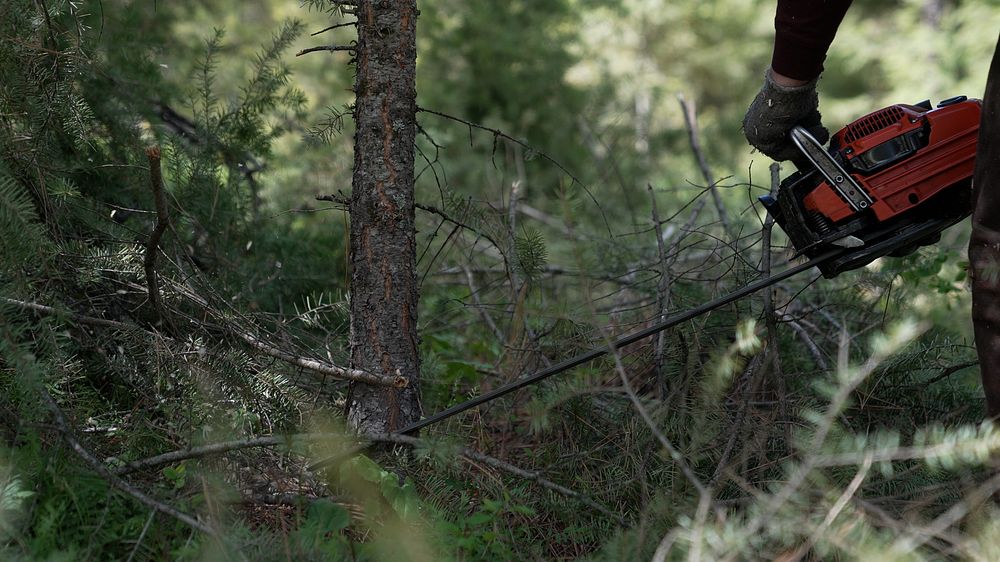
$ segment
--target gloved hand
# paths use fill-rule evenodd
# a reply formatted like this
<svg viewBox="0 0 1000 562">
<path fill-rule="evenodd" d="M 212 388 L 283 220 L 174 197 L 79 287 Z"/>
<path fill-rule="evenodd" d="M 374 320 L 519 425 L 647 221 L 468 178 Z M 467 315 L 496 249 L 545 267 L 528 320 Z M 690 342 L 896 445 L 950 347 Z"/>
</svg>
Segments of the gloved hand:
<svg viewBox="0 0 1000 562">
<path fill-rule="evenodd" d="M 792 128 L 798 125 L 807 129 L 820 143 L 825 145 L 829 139 L 829 132 L 821 123 L 821 116 L 818 110 L 818 96 L 816 90 L 817 78 L 800 86 L 791 87 L 783 86 L 775 82 L 771 69 L 765 72 L 765 81 L 763 87 L 749 107 L 743 122 L 744 132 L 748 142 L 766 155 L 776 161 L 803 161 L 802 155 L 789 138 L 789 134 Z"/>
</svg>

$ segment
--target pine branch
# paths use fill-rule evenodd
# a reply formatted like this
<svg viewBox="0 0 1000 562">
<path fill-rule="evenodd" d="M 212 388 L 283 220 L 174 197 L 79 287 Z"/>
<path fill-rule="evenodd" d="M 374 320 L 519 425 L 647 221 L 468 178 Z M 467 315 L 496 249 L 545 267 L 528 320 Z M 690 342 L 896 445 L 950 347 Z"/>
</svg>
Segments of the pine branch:
<svg viewBox="0 0 1000 562">
<path fill-rule="evenodd" d="M 136 329 L 143 330 L 140 326 L 133 324 L 84 315 L 62 310 L 36 303 L 23 301 L 7 298 L 2 298 L 4 302 L 23 309 L 30 310 L 46 315 L 57 316 L 65 315 L 74 322 L 122 330 L 131 330 Z"/>
<path fill-rule="evenodd" d="M 269 356 L 308 370 L 340 379 L 356 381 L 374 385 L 398 388 L 404 388 L 408 385 L 405 377 L 379 375 L 356 369 L 346 368 L 291 354 L 269 344 L 251 335 L 229 328 L 232 333 L 259 351 Z M 65 315 L 75 322 L 124 330 L 150 331 L 137 324 L 104 319 L 60 310 L 45 305 L 6 298 L 3 301 L 18 307 L 49 315 Z"/>
</svg>

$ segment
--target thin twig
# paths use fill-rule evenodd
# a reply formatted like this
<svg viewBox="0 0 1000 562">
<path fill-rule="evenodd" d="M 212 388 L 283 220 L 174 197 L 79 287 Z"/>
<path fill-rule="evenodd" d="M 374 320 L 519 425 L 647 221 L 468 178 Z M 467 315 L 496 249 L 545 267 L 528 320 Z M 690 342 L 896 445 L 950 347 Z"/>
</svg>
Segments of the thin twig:
<svg viewBox="0 0 1000 562">
<path fill-rule="evenodd" d="M 975 489 L 963 499 L 950 508 L 927 525 L 922 527 L 908 529 L 906 536 L 898 538 L 892 546 L 889 554 L 891 559 L 893 554 L 902 555 L 906 553 L 911 553 L 961 520 L 971 512 L 977 509 L 1000 489 L 1000 474 L 996 474 Z"/>
<path fill-rule="evenodd" d="M 139 536 L 136 541 L 136 543 L 131 552 L 126 562 L 131 562 L 134 558 L 140 547 L 150 526 L 155 518 L 157 511 L 152 510 Z"/>
<path fill-rule="evenodd" d="M 764 290 L 763 299 L 766 331 L 768 340 L 767 349 L 767 355 L 771 362 L 772 376 L 776 382 L 779 413 L 782 420 L 788 420 L 788 412 L 784 374 L 782 370 L 777 325 L 777 316 L 774 305 L 775 287 L 770 287 Z M 772 215 L 768 213 L 762 226 L 761 261 L 762 274 L 765 278 L 771 276 L 772 264 L 772 234 L 775 221 Z M 770 167 L 771 182 L 770 197 L 777 197 L 780 184 L 780 166 L 775 162 Z M 785 424 L 785 443 L 791 443 L 790 425 Z"/>
<path fill-rule="evenodd" d="M 462 118 L 445 113 L 421 107 L 418 107 L 416 111 L 426 113 L 457 122 L 464 125 L 470 129 L 470 140 L 471 138 L 471 129 L 477 129 L 494 134 L 494 139 L 501 138 L 511 142 L 527 150 L 532 154 L 552 164 L 578 185 L 582 188 L 601 213 L 602 219 L 609 234 L 613 237 L 614 235 L 607 217 L 602 206 L 584 182 L 557 160 L 545 153 L 537 150 L 524 141 L 511 136 L 501 130 L 472 122 Z"/>
<path fill-rule="evenodd" d="M 357 21 L 348 22 L 339 24 L 336 24 L 320 30 L 309 35 L 311 36 L 316 36 L 325 32 L 340 28 L 351 26 L 355 26 L 359 23 Z"/>
<path fill-rule="evenodd" d="M 379 375 L 356 369 L 346 368 L 312 359 L 293 355 L 263 341 L 249 334 L 230 328 L 231 333 L 264 354 L 310 371 L 342 379 L 363 382 L 369 384 L 402 388 L 408 384 L 404 377 Z M 74 313 L 35 303 L 3 298 L 4 302 L 23 308 L 48 315 L 65 316 L 76 322 L 123 330 L 150 331 L 136 324 L 103 319 Z"/>
<path fill-rule="evenodd" d="M 325 51 L 333 52 L 344 51 L 348 51 L 353 52 L 358 48 L 353 45 L 326 45 L 324 46 L 317 46 L 304 49 L 296 53 L 296 57 L 314 52 Z"/>
<path fill-rule="evenodd" d="M 696 490 L 701 498 L 709 495 L 707 489 L 688 464 L 681 453 L 666 436 L 662 433 L 634 390 L 622 363 L 618 349 L 614 347 L 613 341 L 602 331 L 615 363 L 615 368 L 626 394 L 652 434 L 666 451 L 685 477 Z"/>
<path fill-rule="evenodd" d="M 458 453 L 463 457 L 482 463 L 510 474 L 536 483 L 540 486 L 564 496 L 577 500 L 614 520 L 623 527 L 629 527 L 628 523 L 621 515 L 617 514 L 584 494 L 556 483 L 542 476 L 540 472 L 521 468 L 507 462 L 467 448 L 461 448 Z M 422 445 L 422 440 L 410 436 L 395 434 L 387 434 L 376 436 L 366 436 L 367 440 L 409 445 L 414 447 Z"/>
<path fill-rule="evenodd" d="M 810 443 L 804 450 L 812 452 L 821 450 L 834 428 L 834 424 L 857 387 L 870 376 L 886 357 L 874 354 L 860 366 L 850 371 L 847 379 L 842 381 L 821 419 L 817 421 L 816 428 Z M 821 456 L 809 453 L 796 467 L 782 488 L 770 497 L 760 511 L 741 532 L 746 537 L 754 536 L 783 508 L 806 481 L 813 470 L 821 466 Z M 849 369 L 847 355 L 849 342 L 846 332 L 842 336 L 840 353 L 841 357 L 840 368 L 845 370 Z M 873 452 L 865 452 L 871 455 L 872 462 L 879 462 L 878 455 Z M 723 560 L 735 560 L 738 554 L 732 554 Z"/>
<path fill-rule="evenodd" d="M 656 195 L 652 185 L 647 185 L 651 200 L 652 217 L 654 224 L 659 257 L 660 277 L 657 287 L 657 307 L 660 323 L 666 319 L 670 308 L 670 298 L 671 278 L 664 238 L 656 200 Z M 654 364 L 656 380 L 656 390 L 660 399 L 665 398 L 665 376 L 663 370 L 663 358 L 668 330 L 663 330 L 658 335 L 654 355 Z"/>
<path fill-rule="evenodd" d="M 114 473 L 121 475 L 175 463 L 186 460 L 221 454 L 235 450 L 260 447 L 270 447 L 290 444 L 296 441 L 316 441 L 327 440 L 331 438 L 331 434 L 307 433 L 308 434 L 274 435 L 246 439 L 221 442 L 178 450 L 131 462 L 116 469 Z"/>
<path fill-rule="evenodd" d="M 463 263 L 462 268 L 465 274 L 470 293 L 470 297 L 473 299 L 473 303 L 476 307 L 484 321 L 497 339 L 498 342 L 502 342 L 504 338 L 503 334 L 487 310 L 483 306 L 480 300 L 472 271 Z"/>
<path fill-rule="evenodd" d="M 709 168 L 700 143 L 697 124 L 696 110 L 694 102 L 688 102 L 682 94 L 678 94 L 677 98 L 681 106 L 687 128 L 690 144 L 706 184 L 710 189 L 711 195 L 716 208 L 719 219 L 726 233 L 731 233 L 728 217 L 723 203 L 716 187 L 717 180 L 715 180 Z"/>
<path fill-rule="evenodd" d="M 823 521 L 814 530 L 807 541 L 798 547 L 795 553 L 787 558 L 789 562 L 797 562 L 806 556 L 808 552 L 819 540 L 853 498 L 869 473 L 872 463 L 871 456 L 866 456 L 856 475 L 828 512 Z"/>
<path fill-rule="evenodd" d="M 499 249 L 500 247 L 494 239 L 488 234 L 468 223 L 449 214 L 440 208 L 428 204 L 415 203 L 415 207 L 426 212 L 439 216 L 444 220 L 462 228 L 470 231 L 489 242 L 495 247 Z M 333 202 L 341 205 L 348 206 L 350 202 L 344 197 L 332 194 L 330 195 L 323 195 L 314 197 L 318 201 L 324 201 Z"/>
</svg>

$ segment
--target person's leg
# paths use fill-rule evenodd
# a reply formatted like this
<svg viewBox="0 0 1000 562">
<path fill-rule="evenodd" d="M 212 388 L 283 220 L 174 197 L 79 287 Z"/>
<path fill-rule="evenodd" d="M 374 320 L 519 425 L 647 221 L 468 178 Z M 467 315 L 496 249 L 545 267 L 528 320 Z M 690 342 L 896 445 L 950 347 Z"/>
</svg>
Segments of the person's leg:
<svg viewBox="0 0 1000 562">
<path fill-rule="evenodd" d="M 989 72 L 987 85 L 983 100 L 983 110 L 979 134 L 974 181 L 972 232 L 969 248 L 970 271 L 972 280 L 972 317 L 986 403 L 987 417 L 1000 419 L 1000 41 L 997 48 Z"/>
</svg>

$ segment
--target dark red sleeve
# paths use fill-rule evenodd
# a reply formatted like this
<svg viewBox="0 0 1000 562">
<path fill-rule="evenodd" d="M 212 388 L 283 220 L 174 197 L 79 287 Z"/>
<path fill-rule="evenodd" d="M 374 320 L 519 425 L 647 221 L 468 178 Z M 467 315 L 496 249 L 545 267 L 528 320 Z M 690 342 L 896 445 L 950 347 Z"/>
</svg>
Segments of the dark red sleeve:
<svg viewBox="0 0 1000 562">
<path fill-rule="evenodd" d="M 810 80 L 819 76 L 823 69 L 823 62 L 839 26 L 853 0 L 778 0 L 775 27 L 776 31 L 772 67 L 778 73 L 795 79 Z"/>
</svg>

